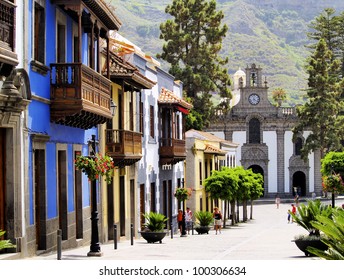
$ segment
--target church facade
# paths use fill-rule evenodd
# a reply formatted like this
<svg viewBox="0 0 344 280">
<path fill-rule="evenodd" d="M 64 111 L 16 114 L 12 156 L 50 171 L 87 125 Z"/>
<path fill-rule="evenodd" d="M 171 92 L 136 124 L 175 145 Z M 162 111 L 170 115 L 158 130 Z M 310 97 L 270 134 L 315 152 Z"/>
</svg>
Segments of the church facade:
<svg viewBox="0 0 344 280">
<path fill-rule="evenodd" d="M 262 174 L 264 178 L 264 197 L 273 197 L 277 194 L 281 197 L 291 197 L 297 194 L 301 196 L 321 195 L 322 191 L 320 170 L 321 165 L 319 152 L 314 152 L 309 155 L 307 160 L 301 159 L 300 151 L 307 135 L 311 132 L 306 131 L 294 141 L 292 129 L 297 122 L 296 107 L 282 107 L 280 103 L 272 104 L 268 98 L 268 87 L 266 78 L 262 74 L 262 69 L 253 64 L 244 70 L 238 70 L 233 77 L 233 85 L 231 105 L 231 111 L 219 122 L 213 124 L 209 130 L 225 139 L 239 144 L 237 151 L 237 164 Z"/>
</svg>

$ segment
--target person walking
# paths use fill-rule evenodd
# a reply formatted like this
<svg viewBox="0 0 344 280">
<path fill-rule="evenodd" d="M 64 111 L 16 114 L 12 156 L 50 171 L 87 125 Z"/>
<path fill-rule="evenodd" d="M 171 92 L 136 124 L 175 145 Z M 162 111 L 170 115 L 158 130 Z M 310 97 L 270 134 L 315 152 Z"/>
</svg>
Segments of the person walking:
<svg viewBox="0 0 344 280">
<path fill-rule="evenodd" d="M 215 206 L 213 214 L 214 222 L 216 233 L 217 235 L 218 231 L 221 235 L 221 227 L 222 219 L 222 215 L 217 206 L 216 208 Z"/>
<path fill-rule="evenodd" d="M 178 226 L 180 233 L 181 237 L 182 236 L 183 228 L 183 211 L 180 209 L 179 208 L 177 218 Z"/>
<path fill-rule="evenodd" d="M 188 206 L 186 209 L 185 215 L 185 219 L 186 227 L 187 234 L 190 234 L 190 231 L 192 227 L 192 212 Z"/>
<path fill-rule="evenodd" d="M 275 199 L 276 208 L 279 209 L 280 199 L 279 195 L 277 193 Z"/>
<path fill-rule="evenodd" d="M 296 215 L 296 206 L 293 204 L 291 204 L 292 210 L 291 208 L 291 213 L 294 215 Z M 292 216 L 291 220 L 292 224 L 294 222 L 294 218 Z"/>
</svg>

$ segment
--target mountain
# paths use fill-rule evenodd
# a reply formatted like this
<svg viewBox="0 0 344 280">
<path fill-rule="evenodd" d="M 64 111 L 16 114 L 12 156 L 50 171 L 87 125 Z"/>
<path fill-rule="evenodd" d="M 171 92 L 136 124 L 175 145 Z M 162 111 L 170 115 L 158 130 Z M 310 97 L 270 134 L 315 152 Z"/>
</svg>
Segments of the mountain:
<svg viewBox="0 0 344 280">
<path fill-rule="evenodd" d="M 222 55 L 229 57 L 228 72 L 233 75 L 237 70 L 253 63 L 259 65 L 267 79 L 270 92 L 277 87 L 285 88 L 289 96 L 289 106 L 304 102 L 304 90 L 307 85 L 307 77 L 304 70 L 305 58 L 309 55 L 309 51 L 303 46 L 307 43 L 308 24 L 326 8 L 330 7 L 335 9 L 338 13 L 344 11 L 344 0 L 339 0 L 217 0 L 217 9 L 222 10 L 225 16 L 222 22 L 230 28 L 227 35 L 223 42 Z M 154 57 L 161 52 L 164 41 L 159 39 L 159 25 L 170 17 L 165 12 L 165 7 L 173 0 L 107 0 L 115 8 L 115 12 L 123 24 L 119 33 L 137 45 L 146 53 Z M 168 71 L 168 66 L 164 61 L 160 61 L 164 69 Z"/>
</svg>

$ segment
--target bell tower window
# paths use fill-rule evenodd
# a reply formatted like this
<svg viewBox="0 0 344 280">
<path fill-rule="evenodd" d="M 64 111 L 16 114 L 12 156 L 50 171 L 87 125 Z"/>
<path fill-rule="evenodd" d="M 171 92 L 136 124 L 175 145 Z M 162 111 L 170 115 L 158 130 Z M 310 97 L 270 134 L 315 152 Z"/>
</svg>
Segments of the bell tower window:
<svg viewBox="0 0 344 280">
<path fill-rule="evenodd" d="M 252 118 L 249 122 L 249 143 L 252 144 L 260 144 L 260 121 L 256 118 Z"/>
<path fill-rule="evenodd" d="M 300 154 L 301 156 L 301 151 L 303 144 L 303 142 L 301 138 L 299 136 L 296 140 L 294 150 L 295 148 L 295 155 L 299 156 Z"/>
</svg>

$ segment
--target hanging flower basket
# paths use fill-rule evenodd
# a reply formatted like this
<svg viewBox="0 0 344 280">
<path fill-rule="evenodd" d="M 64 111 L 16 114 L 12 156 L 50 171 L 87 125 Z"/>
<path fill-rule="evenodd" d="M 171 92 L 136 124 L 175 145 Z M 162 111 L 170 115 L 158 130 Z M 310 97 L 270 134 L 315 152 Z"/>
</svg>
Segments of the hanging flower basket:
<svg viewBox="0 0 344 280">
<path fill-rule="evenodd" d="M 94 156 L 78 156 L 75 160 L 75 164 L 76 168 L 86 174 L 90 182 L 91 181 L 99 179 L 99 176 L 105 176 L 105 179 L 108 185 L 110 182 L 111 184 L 113 176 L 115 167 L 112 158 L 106 155 L 102 156 L 102 155 L 98 153 Z"/>
<path fill-rule="evenodd" d="M 344 183 L 342 178 L 340 174 L 336 173 L 337 174 L 333 174 L 326 176 L 325 176 L 322 178 L 323 182 L 322 181 L 323 190 L 326 192 L 330 192 L 338 194 L 344 192 Z"/>
<path fill-rule="evenodd" d="M 190 195 L 191 195 L 188 190 L 187 188 L 177 188 L 175 193 L 174 195 L 179 201 L 183 201 L 187 200 Z"/>
</svg>

